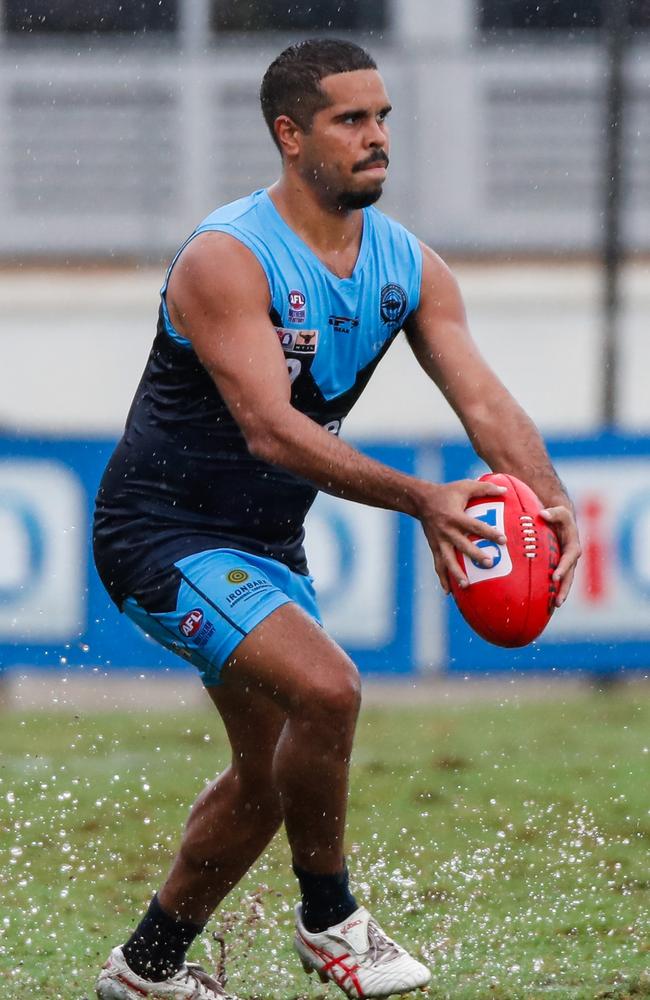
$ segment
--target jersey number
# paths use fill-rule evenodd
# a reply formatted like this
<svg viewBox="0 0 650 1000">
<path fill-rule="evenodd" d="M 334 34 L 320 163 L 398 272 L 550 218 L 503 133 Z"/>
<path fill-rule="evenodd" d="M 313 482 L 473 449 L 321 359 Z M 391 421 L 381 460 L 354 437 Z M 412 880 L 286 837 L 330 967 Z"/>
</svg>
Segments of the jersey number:
<svg viewBox="0 0 650 1000">
<path fill-rule="evenodd" d="M 297 379 L 301 372 L 302 364 L 299 359 L 286 359 L 289 378 L 291 385 Z"/>
</svg>

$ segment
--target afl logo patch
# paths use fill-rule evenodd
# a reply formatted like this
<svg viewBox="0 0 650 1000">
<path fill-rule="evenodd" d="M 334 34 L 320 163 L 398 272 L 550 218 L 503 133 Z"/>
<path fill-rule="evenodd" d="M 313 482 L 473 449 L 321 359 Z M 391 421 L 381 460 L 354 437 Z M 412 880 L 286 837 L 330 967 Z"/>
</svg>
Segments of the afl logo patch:
<svg viewBox="0 0 650 1000">
<path fill-rule="evenodd" d="M 304 321 L 306 316 L 306 296 L 302 291 L 294 289 L 288 292 L 289 311 L 288 312 L 288 321 L 292 323 L 300 323 Z"/>
<path fill-rule="evenodd" d="M 380 308 L 381 318 L 384 322 L 393 325 L 400 325 L 405 316 L 407 308 L 407 296 L 405 291 L 399 284 L 393 283 L 387 283 L 381 290 Z"/>
<path fill-rule="evenodd" d="M 199 608 L 195 608 L 186 615 L 179 624 L 179 631 L 187 638 L 191 638 L 199 631 L 203 623 L 204 617 L 203 611 Z"/>
<path fill-rule="evenodd" d="M 226 578 L 229 583 L 236 585 L 243 583 L 249 579 L 249 575 L 244 569 L 234 569 L 229 571 Z"/>
</svg>

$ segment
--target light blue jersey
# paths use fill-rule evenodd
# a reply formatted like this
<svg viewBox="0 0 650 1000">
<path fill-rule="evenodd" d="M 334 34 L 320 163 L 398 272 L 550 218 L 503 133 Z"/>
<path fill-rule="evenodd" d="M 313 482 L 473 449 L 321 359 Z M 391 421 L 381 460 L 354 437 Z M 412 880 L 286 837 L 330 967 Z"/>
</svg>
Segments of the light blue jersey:
<svg viewBox="0 0 650 1000">
<path fill-rule="evenodd" d="M 211 378 L 195 354 L 191 343 L 173 328 L 165 303 L 167 280 L 163 286 L 157 335 L 121 440 L 107 467 L 98 496 L 94 538 L 97 567 L 112 597 L 120 608 L 127 597 L 134 597 L 149 610 L 164 611 L 176 608 L 177 578 L 170 593 L 159 583 L 178 562 L 200 552 L 229 548 L 280 561 L 295 573 L 307 575 L 303 522 L 318 490 L 311 483 L 250 453 L 242 433 Z M 227 232 L 251 250 L 263 268 L 270 290 L 270 318 L 284 351 L 291 382 L 291 404 L 330 432 L 336 432 L 407 317 L 418 307 L 423 257 L 417 239 L 373 207 L 364 210 L 362 240 L 355 268 L 349 279 L 336 277 L 282 219 L 265 189 L 212 212 L 189 238 L 208 231 Z"/>
<path fill-rule="evenodd" d="M 341 278 L 332 273 L 282 218 L 265 188 L 212 212 L 197 228 L 190 238 L 204 232 L 222 231 L 235 237 L 255 254 L 267 277 L 271 298 L 270 315 L 284 348 L 292 383 L 309 374 L 323 401 L 329 403 L 353 390 L 362 381 L 346 412 L 357 398 L 373 368 L 407 318 L 419 305 L 422 269 L 422 253 L 418 240 L 399 224 L 372 207 L 363 210 L 363 232 L 357 261 L 350 278 Z M 166 331 L 179 342 L 184 339 L 174 330 L 164 305 Z M 167 281 L 162 290 L 164 304 Z"/>
</svg>

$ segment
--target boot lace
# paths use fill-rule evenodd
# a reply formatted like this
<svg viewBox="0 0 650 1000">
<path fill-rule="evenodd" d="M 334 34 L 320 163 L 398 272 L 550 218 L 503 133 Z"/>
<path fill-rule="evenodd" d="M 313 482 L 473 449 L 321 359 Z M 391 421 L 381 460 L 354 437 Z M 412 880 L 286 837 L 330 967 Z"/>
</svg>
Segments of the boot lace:
<svg viewBox="0 0 650 1000">
<path fill-rule="evenodd" d="M 225 967 L 226 951 L 225 941 L 223 937 L 213 932 L 212 937 L 220 945 L 220 955 L 214 977 L 209 975 L 201 966 L 195 963 L 187 963 L 184 968 L 185 982 L 193 982 L 203 987 L 214 1000 L 229 1000 L 225 990 L 227 979 Z"/>
<path fill-rule="evenodd" d="M 401 950 L 383 931 L 371 918 L 368 924 L 369 953 L 373 964 L 379 964 L 391 961 L 397 958 L 401 955 Z"/>
</svg>

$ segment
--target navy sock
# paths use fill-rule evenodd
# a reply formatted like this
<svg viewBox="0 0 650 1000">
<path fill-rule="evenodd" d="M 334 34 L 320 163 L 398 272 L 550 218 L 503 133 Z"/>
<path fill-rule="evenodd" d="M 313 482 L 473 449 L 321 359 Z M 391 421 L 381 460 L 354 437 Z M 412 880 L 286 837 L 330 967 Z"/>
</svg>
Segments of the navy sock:
<svg viewBox="0 0 650 1000">
<path fill-rule="evenodd" d="M 186 953 L 193 941 L 204 928 L 191 923 L 177 920 L 162 909 L 155 894 L 147 912 L 134 932 L 122 949 L 127 964 L 135 974 L 148 981 L 159 982 L 171 977 L 180 969 L 184 962 Z"/>
<path fill-rule="evenodd" d="M 302 898 L 302 921 L 306 929 L 312 933 L 318 933 L 343 921 L 357 909 L 358 905 L 349 888 L 349 878 L 347 866 L 340 873 L 321 875 L 308 872 L 294 865 L 293 870 L 299 881 Z"/>
</svg>

